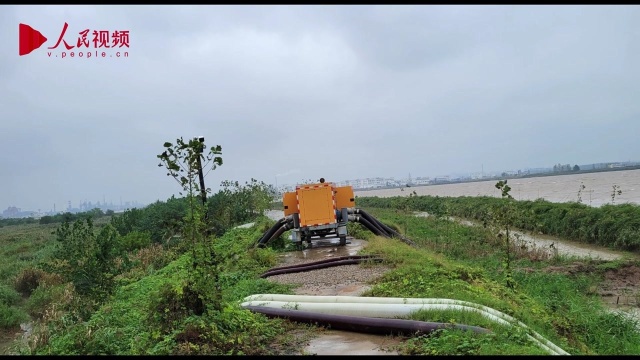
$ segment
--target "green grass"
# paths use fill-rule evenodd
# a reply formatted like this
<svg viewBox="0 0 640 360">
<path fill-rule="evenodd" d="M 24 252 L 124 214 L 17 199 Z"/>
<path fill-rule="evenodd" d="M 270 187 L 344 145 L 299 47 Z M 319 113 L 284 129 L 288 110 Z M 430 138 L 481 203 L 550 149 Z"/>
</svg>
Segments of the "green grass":
<svg viewBox="0 0 640 360">
<path fill-rule="evenodd" d="M 163 268 L 126 285 L 120 287 L 112 299 L 103 305 L 85 322 L 72 322 L 67 318 L 61 318 L 48 329 L 41 329 L 49 340 L 31 349 L 21 349 L 23 354 L 49 355 L 53 354 L 76 355 L 124 354 L 145 355 L 200 354 L 218 355 L 233 354 L 270 354 L 271 344 L 279 337 L 286 338 L 291 325 L 280 319 L 268 319 L 262 315 L 249 312 L 238 307 L 240 300 L 249 295 L 262 292 L 291 293 L 290 287 L 258 278 L 259 274 L 277 263 L 274 251 L 270 249 L 246 251 L 255 241 L 257 233 L 256 229 L 236 229 L 215 240 L 216 247 L 225 259 L 223 266 L 225 270 L 221 275 L 225 308 L 221 314 L 209 310 L 203 315 L 168 313 L 159 309 L 168 309 L 165 301 L 172 296 L 181 295 L 189 275 L 191 263 L 190 253 L 186 253 Z M 281 343 L 294 343 L 290 339 Z"/>
<path fill-rule="evenodd" d="M 384 276 L 365 296 L 380 296 L 455 299 L 479 303 L 507 314 L 519 320 L 571 354 L 599 354 L 603 355 L 640 354 L 640 333 L 634 330 L 634 322 L 607 311 L 598 298 L 589 290 L 602 280 L 598 272 L 570 276 L 534 271 L 550 264 L 558 266 L 571 264 L 572 259 L 563 257 L 534 261 L 524 252 L 516 253 L 511 265 L 516 285 L 515 289 L 506 288 L 504 268 L 504 247 L 498 246 L 488 230 L 431 218 L 422 218 L 390 209 L 367 209 L 370 213 L 381 221 L 399 224 L 401 229 L 406 229 L 405 235 L 418 244 L 417 250 L 396 240 L 374 238 L 364 251 L 384 256 L 396 268 Z M 473 354 L 479 355 L 538 354 L 540 350 L 532 344 L 521 343 L 519 338 L 511 339 L 508 331 L 502 331 L 484 320 L 453 313 L 441 314 L 431 312 L 422 316 L 421 320 L 450 322 L 487 327 L 495 331 L 493 335 L 473 335 L 474 340 L 450 330 L 446 331 L 446 342 L 452 346 L 438 353 L 439 343 L 432 338 L 426 337 L 406 343 L 402 352 L 412 354 Z M 533 267 L 533 272 L 519 270 Z M 460 347 L 457 353 L 455 345 Z"/>
</svg>

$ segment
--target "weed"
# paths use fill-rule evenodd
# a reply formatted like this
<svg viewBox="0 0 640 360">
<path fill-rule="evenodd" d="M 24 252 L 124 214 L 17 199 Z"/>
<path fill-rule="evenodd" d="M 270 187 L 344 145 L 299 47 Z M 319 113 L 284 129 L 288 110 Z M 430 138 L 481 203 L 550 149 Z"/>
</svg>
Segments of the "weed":
<svg viewBox="0 0 640 360">
<path fill-rule="evenodd" d="M 619 195 L 618 196 L 622 194 L 622 192 L 619 185 L 614 184 L 612 187 L 611 200 L 611 204 L 615 204 L 615 199 L 617 195 Z"/>
<path fill-rule="evenodd" d="M 577 201 L 578 203 L 582 203 L 582 192 L 586 187 L 581 181 L 580 187 L 579 185 L 578 196 L 577 194 L 578 199 Z"/>
</svg>

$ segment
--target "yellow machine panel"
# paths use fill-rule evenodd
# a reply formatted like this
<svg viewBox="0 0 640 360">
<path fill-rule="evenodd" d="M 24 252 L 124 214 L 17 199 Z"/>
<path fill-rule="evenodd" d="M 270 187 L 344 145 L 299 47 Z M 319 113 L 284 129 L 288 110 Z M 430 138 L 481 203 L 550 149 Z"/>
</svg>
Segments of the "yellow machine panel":
<svg viewBox="0 0 640 360">
<path fill-rule="evenodd" d="M 300 227 L 324 225 L 336 223 L 336 217 L 334 195 L 334 187 L 330 184 L 323 183 L 301 186 L 297 187 L 296 191 L 298 199 Z"/>
<path fill-rule="evenodd" d="M 355 199 L 353 189 L 351 186 L 345 186 L 341 187 L 336 187 L 335 190 L 336 191 L 335 198 L 337 210 L 338 209 L 355 207 Z"/>
<path fill-rule="evenodd" d="M 284 216 L 287 216 L 298 212 L 297 205 L 296 193 L 294 192 L 285 192 L 283 196 L 283 204 Z"/>
</svg>

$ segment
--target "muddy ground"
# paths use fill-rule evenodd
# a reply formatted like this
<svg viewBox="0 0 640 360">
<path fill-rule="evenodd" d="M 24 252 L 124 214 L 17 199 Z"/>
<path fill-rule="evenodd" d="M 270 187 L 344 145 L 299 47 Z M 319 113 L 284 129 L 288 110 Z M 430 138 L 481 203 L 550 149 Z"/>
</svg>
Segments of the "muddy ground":
<svg viewBox="0 0 640 360">
<path fill-rule="evenodd" d="M 597 268 L 597 265 L 607 262 L 600 260 L 584 262 L 577 261 L 567 266 L 550 266 L 543 270 L 544 271 L 561 273 L 569 275 L 574 275 L 582 273 L 601 273 L 603 278 L 602 282 L 599 287 L 593 289 L 593 294 L 598 295 L 609 308 L 615 311 L 619 311 L 623 314 L 638 321 L 640 326 L 640 263 L 634 260 L 630 260 L 622 266 L 615 269 L 602 270 Z"/>
<path fill-rule="evenodd" d="M 373 268 L 364 268 L 358 264 L 319 269 L 302 273 L 296 273 L 279 275 L 267 278 L 270 280 L 283 283 L 298 284 L 294 292 L 299 295 L 352 296 L 359 296 L 370 288 L 370 284 L 390 269 L 383 266 L 377 266 Z M 398 355 L 393 346 L 401 342 L 403 338 L 397 337 L 329 329 L 323 329 L 318 336 L 310 340 L 307 346 L 302 349 L 299 355 Z M 314 240 L 314 246 L 310 249 L 282 254 L 280 266 L 307 263 L 334 257 L 349 256 L 355 255 L 366 245 L 366 241 L 349 237 L 346 246 L 338 246 L 338 238 L 328 238 L 321 240 Z"/>
</svg>

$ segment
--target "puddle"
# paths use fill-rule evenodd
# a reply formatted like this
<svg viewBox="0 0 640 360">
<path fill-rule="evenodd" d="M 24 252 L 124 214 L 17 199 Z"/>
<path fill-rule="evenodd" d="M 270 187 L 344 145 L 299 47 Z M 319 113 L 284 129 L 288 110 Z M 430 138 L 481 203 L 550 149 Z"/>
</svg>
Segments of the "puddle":
<svg viewBox="0 0 640 360">
<path fill-rule="evenodd" d="M 323 331 L 321 335 L 311 340 L 304 350 L 304 355 L 399 355 L 395 350 L 385 350 L 385 347 L 401 343 L 400 339 L 382 335 L 370 334 L 328 329 Z M 364 240 L 348 238 L 346 246 L 339 246 L 339 238 L 327 238 L 312 241 L 313 248 L 281 254 L 281 260 L 282 266 L 305 262 L 321 260 L 333 257 L 350 256 L 356 255 L 366 244 Z M 296 289 L 296 294 L 303 295 L 349 296 L 359 296 L 371 287 L 362 283 L 342 283 L 337 279 L 336 284 L 329 286 L 302 286 Z M 348 265 L 343 267 L 343 271 L 350 266 L 359 266 L 357 265 Z M 324 271 L 333 271 L 328 268 Z"/>
<path fill-rule="evenodd" d="M 10 353 L 11 346 L 15 344 L 19 340 L 25 340 L 31 335 L 33 327 L 33 322 L 20 324 L 20 331 L 14 332 L 11 330 L 4 330 L 0 329 L 0 355 L 17 355 Z"/>
<path fill-rule="evenodd" d="M 312 240 L 312 248 L 306 248 L 300 251 L 294 251 L 283 254 L 279 256 L 283 266 L 304 262 L 316 261 L 334 257 L 351 256 L 357 255 L 360 250 L 365 246 L 366 241 L 349 237 L 347 239 L 347 244 L 344 246 L 339 246 L 339 238 L 330 238 L 326 238 L 321 240 Z"/>
<path fill-rule="evenodd" d="M 264 215 L 275 221 L 282 219 L 284 216 L 284 212 L 281 210 L 269 210 L 265 211 Z"/>
<path fill-rule="evenodd" d="M 304 349 L 304 354 L 309 355 L 398 355 L 397 351 L 385 349 L 390 346 L 399 344 L 401 339 L 388 336 L 327 329 L 323 331 L 321 335 L 311 340 L 309 344 Z M 350 256 L 357 255 L 358 251 L 366 245 L 366 241 L 349 237 L 346 246 L 337 246 L 339 239 L 326 238 L 321 240 L 313 241 L 314 246 L 310 249 L 289 253 L 283 256 L 285 264 L 290 263 L 314 261 L 333 257 Z M 351 284 L 338 284 L 324 287 L 301 287 L 296 290 L 296 294 L 303 295 L 338 296 L 359 296 L 371 287 L 368 285 L 359 283 Z"/>
<path fill-rule="evenodd" d="M 604 249 L 596 249 L 586 244 L 566 240 L 562 240 L 551 236 L 543 235 L 533 235 L 518 231 L 513 232 L 519 241 L 532 244 L 536 247 L 542 248 L 555 249 L 561 254 L 582 257 L 588 257 L 594 259 L 606 260 L 609 261 L 624 258 L 625 254 L 610 250 Z"/>
<path fill-rule="evenodd" d="M 399 344 L 400 340 L 389 336 L 355 333 L 338 330 L 326 330 L 326 332 L 316 338 L 311 340 L 309 345 L 304 349 L 305 355 L 398 355 L 397 351 L 387 351 L 386 348 L 390 346 Z"/>
</svg>

